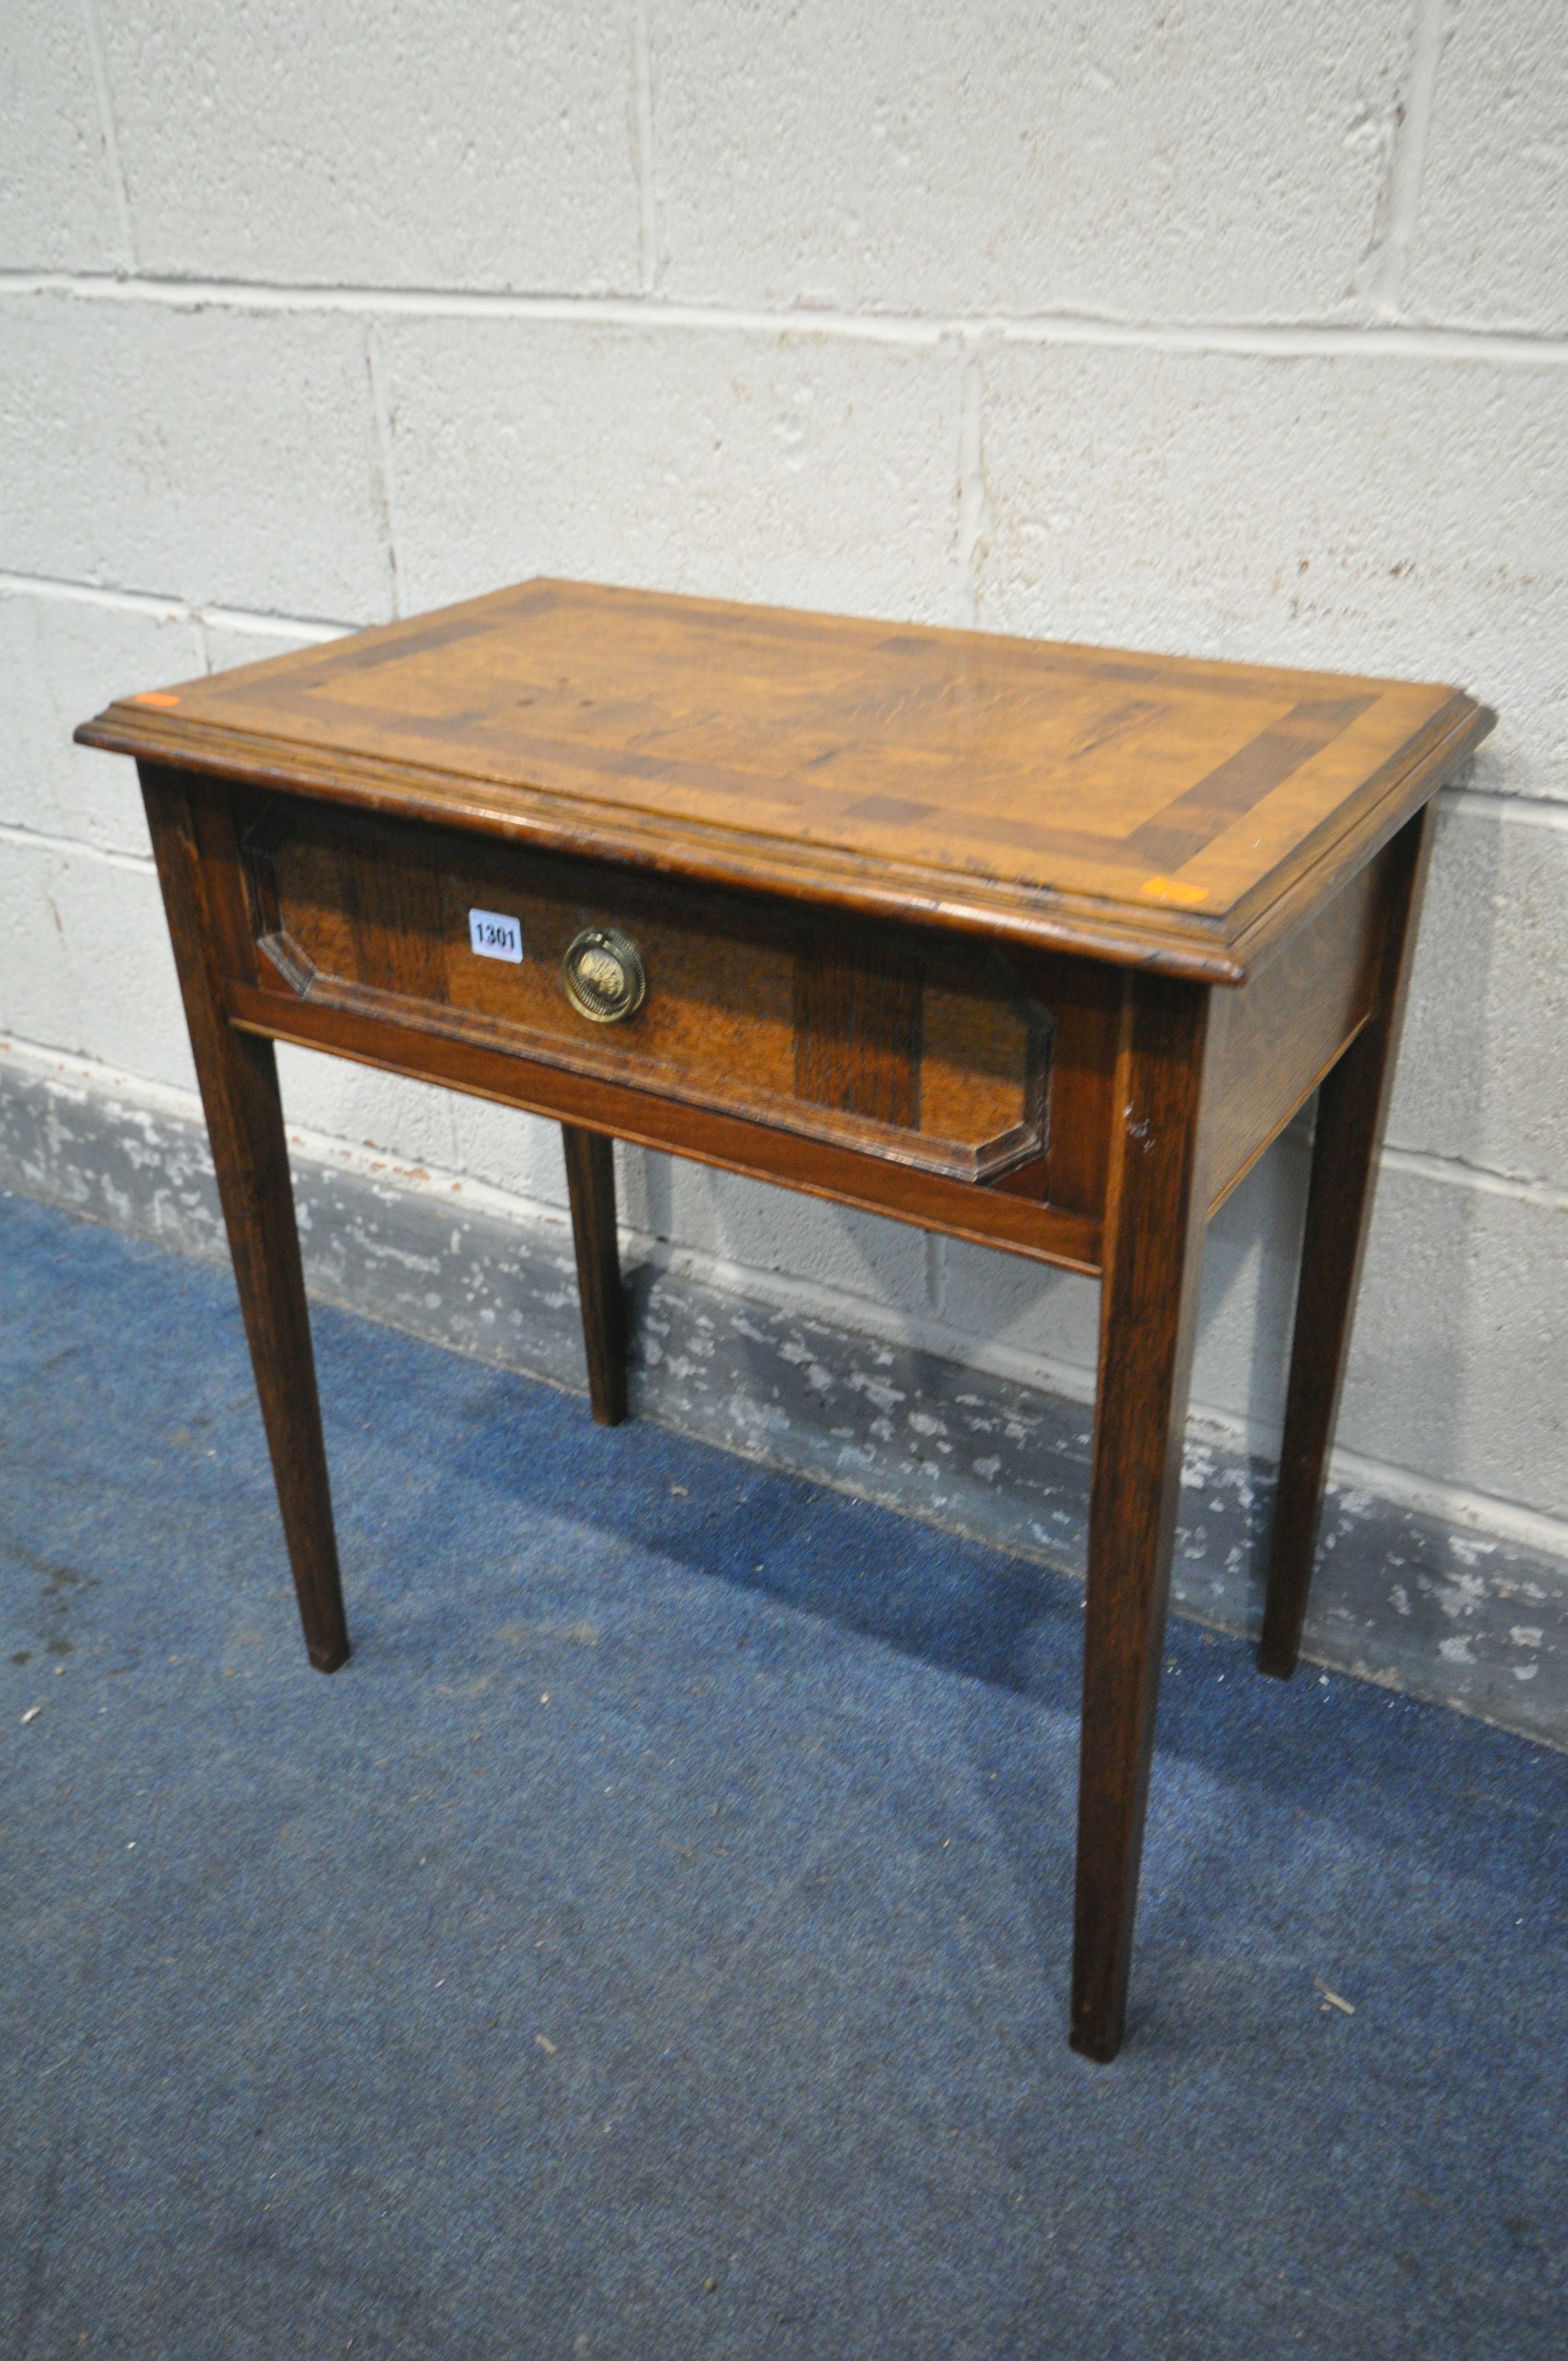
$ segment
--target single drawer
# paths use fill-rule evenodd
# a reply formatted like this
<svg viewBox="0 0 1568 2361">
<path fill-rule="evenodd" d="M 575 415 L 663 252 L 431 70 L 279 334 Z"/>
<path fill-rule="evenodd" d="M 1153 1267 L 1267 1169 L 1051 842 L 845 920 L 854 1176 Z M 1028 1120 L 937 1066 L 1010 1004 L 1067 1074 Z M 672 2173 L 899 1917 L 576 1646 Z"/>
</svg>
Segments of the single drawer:
<svg viewBox="0 0 1568 2361">
<path fill-rule="evenodd" d="M 459 1038 L 960 1179 L 992 1180 L 1045 1153 L 1049 1107 L 1050 1019 L 998 950 L 952 935 L 831 917 L 773 897 L 718 890 L 453 832 L 379 821 L 315 804 L 274 797 L 244 832 L 244 853 L 264 986 Z"/>
</svg>

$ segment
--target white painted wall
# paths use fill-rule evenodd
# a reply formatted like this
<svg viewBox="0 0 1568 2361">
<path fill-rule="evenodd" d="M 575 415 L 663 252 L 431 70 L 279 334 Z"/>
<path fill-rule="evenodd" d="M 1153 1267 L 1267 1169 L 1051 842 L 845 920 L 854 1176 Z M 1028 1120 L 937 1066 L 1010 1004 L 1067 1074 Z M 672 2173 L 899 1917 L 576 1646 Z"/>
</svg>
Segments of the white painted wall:
<svg viewBox="0 0 1568 2361">
<path fill-rule="evenodd" d="M 130 765 L 70 748 L 70 727 L 113 695 L 545 572 L 1194 653 L 1453 679 L 1499 707 L 1501 725 L 1445 809 L 1341 1438 L 1374 1484 L 1568 1520 L 1568 1133 L 1563 1026 L 1568 855 L 1568 56 L 1560 0 L 1095 1 L 958 0 L 6 0 L 0 22 L 0 1027 L 152 1084 L 189 1088 L 192 1075 Z M 817 1292 L 844 1317 L 1088 1382 L 1095 1290 L 965 1247 L 632 1153 L 623 1171 L 630 1220 L 738 1282 Z M 1209 1410 L 1266 1432 L 1276 1411 L 1304 1155 L 1288 1137 L 1227 1208 L 1212 1236 L 1196 1390 Z M 294 1120 L 557 1206 L 565 1191 L 554 1135 L 522 1118 L 299 1055 L 285 1061 Z"/>
</svg>

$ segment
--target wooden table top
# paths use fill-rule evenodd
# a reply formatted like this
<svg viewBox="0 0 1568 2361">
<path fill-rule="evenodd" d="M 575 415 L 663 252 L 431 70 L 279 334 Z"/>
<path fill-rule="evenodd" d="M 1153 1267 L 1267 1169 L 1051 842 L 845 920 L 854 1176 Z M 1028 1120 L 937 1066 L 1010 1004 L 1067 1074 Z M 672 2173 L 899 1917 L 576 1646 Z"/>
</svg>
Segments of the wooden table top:
<svg viewBox="0 0 1568 2361">
<path fill-rule="evenodd" d="M 641 864 L 720 884 L 773 890 L 875 914 L 945 923 L 1231 984 L 1388 838 L 1493 724 L 1489 711 L 1453 687 L 1170 657 L 844 618 L 540 579 L 410 620 L 115 703 L 76 733 L 82 742 L 239 780 Z"/>
</svg>

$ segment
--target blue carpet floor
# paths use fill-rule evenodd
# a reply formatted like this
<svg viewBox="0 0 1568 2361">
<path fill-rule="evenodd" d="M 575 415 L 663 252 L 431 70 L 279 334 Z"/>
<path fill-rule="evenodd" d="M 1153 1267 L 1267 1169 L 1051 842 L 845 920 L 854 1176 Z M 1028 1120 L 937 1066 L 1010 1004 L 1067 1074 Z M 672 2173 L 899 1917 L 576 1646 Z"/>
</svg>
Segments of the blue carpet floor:
<svg viewBox="0 0 1568 2361">
<path fill-rule="evenodd" d="M 1102 2070 L 1065 2047 L 1080 1593 L 1036 1569 L 638 1424 L 604 1433 L 576 1400 L 330 1312 L 315 1323 L 356 1656 L 331 1680 L 306 1667 L 229 1277 L 0 1196 L 5 1939 L 0 1957 L 0 2352 L 10 2361 L 93 2356 L 653 2361 L 707 2356 L 880 2361 L 1556 2356 L 1567 2349 L 1568 1758 L 1344 1679 L 1261 1682 L 1241 1647 L 1172 1625 L 1127 2048 Z"/>
</svg>

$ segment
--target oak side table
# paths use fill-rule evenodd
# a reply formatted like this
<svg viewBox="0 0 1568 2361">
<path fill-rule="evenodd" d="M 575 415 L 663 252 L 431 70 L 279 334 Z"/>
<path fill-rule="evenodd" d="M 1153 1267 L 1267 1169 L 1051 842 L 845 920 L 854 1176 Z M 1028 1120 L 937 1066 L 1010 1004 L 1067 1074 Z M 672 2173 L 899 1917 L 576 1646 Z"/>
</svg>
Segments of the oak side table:
<svg viewBox="0 0 1568 2361">
<path fill-rule="evenodd" d="M 1205 1223 L 1310 1093 L 1321 1086 L 1260 1664 L 1281 1678 L 1293 1671 L 1431 830 L 1430 798 L 1495 718 L 1454 688 L 1107 651 L 538 580 L 442 611 L 109 706 L 77 739 L 137 758 L 311 1662 L 330 1673 L 349 1654 L 273 1043 L 291 1040 L 556 1118 L 563 1128 L 594 1417 L 625 1415 L 625 1336 L 610 1144 L 617 1137 L 1100 1277 L 1102 1288 L 1086 1607 L 1071 2043 L 1092 2059 L 1114 2056 L 1123 2024 Z"/>
</svg>

